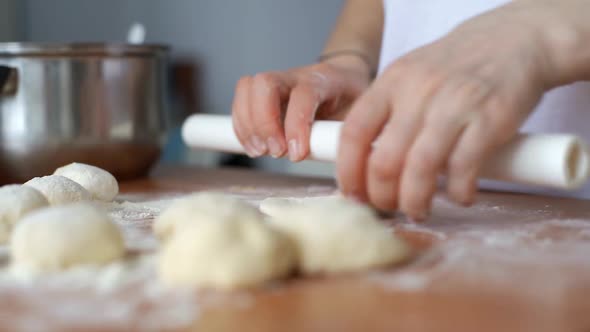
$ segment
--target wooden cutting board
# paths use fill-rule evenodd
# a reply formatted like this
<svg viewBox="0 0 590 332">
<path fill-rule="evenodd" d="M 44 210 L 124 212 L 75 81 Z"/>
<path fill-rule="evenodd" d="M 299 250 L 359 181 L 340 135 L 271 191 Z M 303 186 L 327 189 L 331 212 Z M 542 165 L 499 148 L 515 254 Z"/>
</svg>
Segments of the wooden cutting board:
<svg viewBox="0 0 590 332">
<path fill-rule="evenodd" d="M 386 221 L 415 248 L 416 256 L 406 264 L 384 270 L 334 277 L 294 278 L 283 283 L 231 294 L 184 290 L 178 300 L 152 295 L 138 299 L 134 286 L 98 295 L 93 290 L 25 287 L 0 288 L 0 326 L 2 330 L 15 330 L 24 327 L 40 327 L 44 330 L 122 330 L 263 331 L 585 331 L 590 329 L 590 205 L 587 201 L 495 193 L 480 194 L 479 203 L 468 209 L 459 208 L 440 195 L 436 198 L 432 219 L 417 226 L 401 216 Z M 148 201 L 200 190 L 217 190 L 239 195 L 253 201 L 269 196 L 300 196 L 329 194 L 336 189 L 332 180 L 284 176 L 230 169 L 210 170 L 174 167 L 160 167 L 151 178 L 121 184 L 123 194 Z M 56 307 L 73 306 L 74 314 L 57 314 Z M 148 236 L 152 215 L 139 228 Z M 160 324 L 160 317 L 178 324 Z M 160 316 L 162 310 L 169 310 L 166 316 Z"/>
</svg>

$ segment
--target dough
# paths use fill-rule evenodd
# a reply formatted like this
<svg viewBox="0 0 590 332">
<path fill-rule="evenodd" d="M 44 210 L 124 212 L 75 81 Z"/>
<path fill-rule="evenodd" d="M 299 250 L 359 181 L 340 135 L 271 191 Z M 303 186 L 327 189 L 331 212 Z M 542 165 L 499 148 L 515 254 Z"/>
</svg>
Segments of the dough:
<svg viewBox="0 0 590 332">
<path fill-rule="evenodd" d="M 8 185 L 0 188 L 0 244 L 6 243 L 9 239 L 13 228 L 17 221 L 30 212 L 40 208 L 47 207 L 49 204 L 46 198 L 37 190 L 31 187 L 16 185 Z"/>
<path fill-rule="evenodd" d="M 65 177 L 57 175 L 49 175 L 51 176 L 37 177 L 27 182 L 23 185 L 32 187 L 41 192 L 47 199 L 51 205 L 58 205 L 82 201 L 87 201 L 91 200 L 91 194 L 84 188 L 81 185 L 74 181 Z"/>
<path fill-rule="evenodd" d="M 389 265 L 405 259 L 409 253 L 409 247 L 400 239 L 395 237 L 389 228 L 382 224 L 371 209 L 362 205 L 341 198 L 335 199 L 310 200 L 300 204 L 285 204 L 279 214 L 268 220 L 279 229 L 290 236 L 297 247 L 299 259 L 299 267 L 302 272 L 310 274 L 350 272 Z"/>
<path fill-rule="evenodd" d="M 194 194 L 176 201 L 158 217 L 153 225 L 154 232 L 158 238 L 164 242 L 173 235 L 176 229 L 183 227 L 184 224 L 189 224 L 201 222 L 212 221 L 216 222 L 230 220 L 260 220 L 263 218 L 259 211 L 253 206 L 245 202 L 231 196 L 212 192 L 203 192 Z"/>
<path fill-rule="evenodd" d="M 191 215 L 184 215 L 190 222 L 183 225 L 168 241 L 160 254 L 158 266 L 159 275 L 164 283 L 173 286 L 211 288 L 226 290 L 243 287 L 256 286 L 264 282 L 285 276 L 293 270 L 296 259 L 293 246 L 287 237 L 265 223 L 261 218 L 239 217 L 226 218 L 221 214 L 214 216 L 202 212 L 201 216 L 206 216 L 210 222 L 192 222 Z M 224 210 L 226 206 L 216 205 L 217 209 Z"/>
<path fill-rule="evenodd" d="M 261 212 L 271 217 L 277 217 L 285 213 L 289 208 L 316 202 L 316 203 L 332 201 L 339 200 L 343 200 L 344 198 L 338 195 L 331 196 L 305 197 L 270 197 L 265 199 L 260 203 L 259 208 Z"/>
<path fill-rule="evenodd" d="M 68 178 L 76 182 L 86 189 L 91 194 L 94 199 L 103 201 L 110 202 L 115 198 L 119 191 L 118 182 L 112 174 L 100 168 L 82 163 L 74 163 L 58 168 L 54 173 L 54 175 L 60 175 Z"/>
<path fill-rule="evenodd" d="M 50 272 L 62 270 L 78 265 L 93 264 L 104 264 L 122 257 L 125 253 L 124 241 L 119 229 L 104 212 L 86 203 L 76 203 L 36 211 L 25 216 L 16 226 L 11 239 L 13 264 L 34 272 Z"/>
</svg>

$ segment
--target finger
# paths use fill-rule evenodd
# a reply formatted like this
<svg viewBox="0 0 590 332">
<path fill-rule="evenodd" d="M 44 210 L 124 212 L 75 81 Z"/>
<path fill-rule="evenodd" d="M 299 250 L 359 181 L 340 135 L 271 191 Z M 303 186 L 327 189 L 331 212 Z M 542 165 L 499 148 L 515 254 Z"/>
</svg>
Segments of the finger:
<svg viewBox="0 0 590 332">
<path fill-rule="evenodd" d="M 300 84 L 293 89 L 290 96 L 285 121 L 285 131 L 288 144 L 289 157 L 291 161 L 299 161 L 304 159 L 309 153 L 310 149 L 309 144 L 311 127 L 317 110 L 322 101 L 320 94 L 316 87 L 309 84 Z"/>
<path fill-rule="evenodd" d="M 320 106 L 330 99 L 337 99 L 336 97 L 340 91 L 340 87 L 329 80 L 324 74 L 315 71 L 311 72 L 307 82 L 300 84 L 293 89 L 290 96 L 284 125 L 289 152 L 289 156 L 292 161 L 299 161 L 304 159 L 310 154 L 310 141 L 311 127 Z"/>
<path fill-rule="evenodd" d="M 410 217 L 418 221 L 426 219 L 429 213 L 431 200 L 437 189 L 437 177 L 444 166 L 454 143 L 455 143 L 460 132 L 458 128 L 452 129 L 450 127 L 448 131 L 428 129 L 424 129 L 425 133 L 422 134 L 417 138 L 408 155 L 408 159 L 403 171 L 400 182 L 399 201 L 401 211 Z"/>
<path fill-rule="evenodd" d="M 285 83 L 281 75 L 273 73 L 262 73 L 255 76 L 252 83 L 250 93 L 250 107 L 249 112 L 253 126 L 253 131 L 249 141 L 256 147 L 264 147 L 272 156 L 277 158 L 283 156 L 287 149 L 282 122 L 282 117 L 281 100 L 288 98 L 288 87 Z"/>
<path fill-rule="evenodd" d="M 446 165 L 448 158 L 460 135 L 467 124 L 464 114 L 472 114 L 464 109 L 472 109 L 471 103 L 466 103 L 464 107 L 455 99 L 444 97 L 437 97 L 433 101 L 426 114 L 423 128 L 408 152 L 407 159 L 401 178 L 399 196 L 399 202 L 402 212 L 416 220 L 424 220 L 428 215 L 432 199 L 437 189 L 437 178 Z"/>
<path fill-rule="evenodd" d="M 400 206 L 403 212 L 417 220 L 425 219 L 429 212 L 432 200 L 437 188 L 437 178 L 447 164 L 451 153 L 457 143 L 460 136 L 465 129 L 476 117 L 476 111 L 486 105 L 486 101 L 492 92 L 492 88 L 486 82 L 471 78 L 459 77 L 447 83 L 433 99 L 427 111 L 423 129 L 413 145 L 408 155 L 407 163 L 403 171 L 400 190 Z"/>
<path fill-rule="evenodd" d="M 250 157 L 257 157 L 263 155 L 266 151 L 258 149 L 250 143 L 251 129 L 249 113 L 249 92 L 251 81 L 251 77 L 246 76 L 239 79 L 237 83 L 232 106 L 232 120 L 234 131 L 238 139 Z"/>
<path fill-rule="evenodd" d="M 482 161 L 478 160 L 487 154 L 491 147 L 489 134 L 485 133 L 486 129 L 481 125 L 482 121 L 478 119 L 468 126 L 464 133 L 463 133 L 450 157 L 448 162 L 447 179 L 447 191 L 452 199 L 457 202 L 464 205 L 471 205 L 474 199 L 476 190 L 478 173 Z"/>
<path fill-rule="evenodd" d="M 371 146 L 376 137 L 379 135 L 390 114 L 389 104 L 389 100 L 386 86 L 381 87 L 378 83 L 372 87 L 354 104 L 343 125 L 338 149 L 337 172 L 340 189 L 346 195 L 360 201 L 367 201 L 366 180 L 367 159 L 371 151 Z"/>
<path fill-rule="evenodd" d="M 395 89 L 393 112 L 387 125 L 375 143 L 369 159 L 368 174 L 368 192 L 371 203 L 382 210 L 394 210 L 397 206 L 397 201 L 400 178 L 405 162 L 407 153 L 422 127 L 424 112 L 438 86 L 433 81 L 426 85 L 423 80 L 408 81 L 407 79 Z"/>
<path fill-rule="evenodd" d="M 517 131 L 518 126 L 506 124 L 498 124 L 490 120 L 489 112 L 483 111 L 477 116 L 466 129 L 460 138 L 448 161 L 447 191 L 449 195 L 454 201 L 464 205 L 471 205 L 475 200 L 477 189 L 477 180 L 482 168 L 484 164 L 497 148 L 511 139 Z"/>
<path fill-rule="evenodd" d="M 367 186 L 369 198 L 373 205 L 382 210 L 394 210 L 397 206 L 397 194 L 399 186 L 399 178 L 403 168 L 405 157 L 421 126 L 422 118 L 416 108 L 411 108 L 403 110 L 396 105 L 390 120 L 373 146 L 373 150 L 369 158 L 367 175 L 368 179 Z"/>
</svg>

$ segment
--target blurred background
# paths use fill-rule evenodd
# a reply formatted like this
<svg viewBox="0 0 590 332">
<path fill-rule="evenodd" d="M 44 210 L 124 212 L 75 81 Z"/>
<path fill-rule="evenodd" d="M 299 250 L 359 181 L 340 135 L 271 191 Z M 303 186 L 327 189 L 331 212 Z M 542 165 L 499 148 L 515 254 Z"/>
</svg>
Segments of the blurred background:
<svg viewBox="0 0 590 332">
<path fill-rule="evenodd" d="M 0 0 L 0 41 L 65 42 L 95 41 L 122 42 L 126 40 L 128 30 L 134 22 L 141 22 L 146 28 L 146 42 L 169 44 L 172 49 L 170 68 L 171 103 L 169 112 L 172 123 L 167 146 L 162 157 L 163 163 L 180 163 L 208 166 L 227 164 L 261 168 L 270 171 L 312 175 L 332 175 L 332 166 L 315 162 L 291 163 L 287 161 L 264 158 L 254 161 L 204 151 L 189 151 L 182 143 L 178 130 L 184 118 L 192 112 L 230 114 L 235 83 L 242 75 L 251 75 L 261 71 L 284 69 L 313 62 L 318 56 L 339 12 L 343 0 L 167 0 Z"/>
</svg>

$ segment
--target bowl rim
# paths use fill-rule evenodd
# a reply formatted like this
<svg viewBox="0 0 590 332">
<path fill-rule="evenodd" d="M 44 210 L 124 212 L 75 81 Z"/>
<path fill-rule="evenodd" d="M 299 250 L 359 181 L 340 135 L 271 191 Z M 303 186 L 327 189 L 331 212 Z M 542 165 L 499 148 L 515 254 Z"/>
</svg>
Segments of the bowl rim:
<svg viewBox="0 0 590 332">
<path fill-rule="evenodd" d="M 162 44 L 135 44 L 121 43 L 99 42 L 77 42 L 67 43 L 7 42 L 0 42 L 0 56 L 162 56 L 169 52 L 170 46 Z"/>
</svg>

